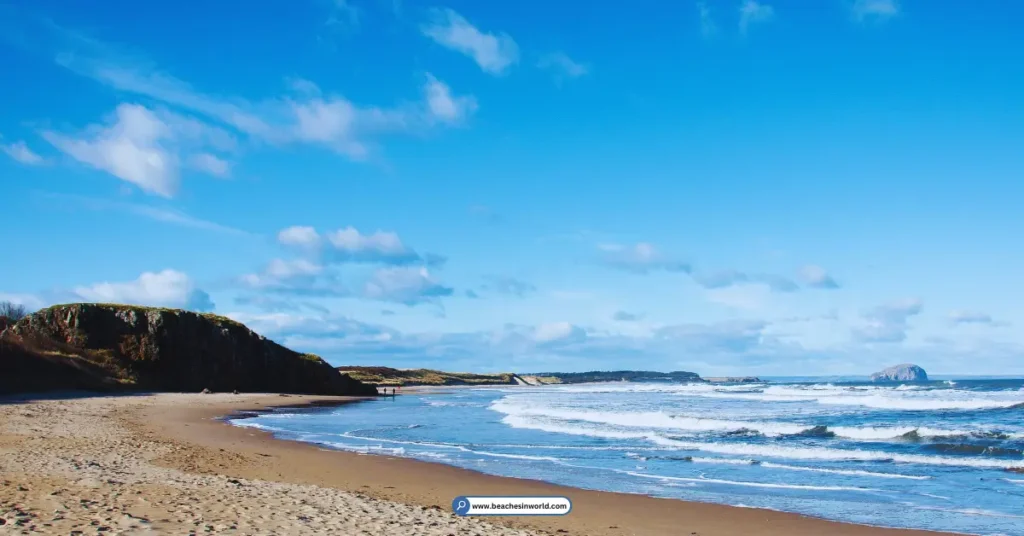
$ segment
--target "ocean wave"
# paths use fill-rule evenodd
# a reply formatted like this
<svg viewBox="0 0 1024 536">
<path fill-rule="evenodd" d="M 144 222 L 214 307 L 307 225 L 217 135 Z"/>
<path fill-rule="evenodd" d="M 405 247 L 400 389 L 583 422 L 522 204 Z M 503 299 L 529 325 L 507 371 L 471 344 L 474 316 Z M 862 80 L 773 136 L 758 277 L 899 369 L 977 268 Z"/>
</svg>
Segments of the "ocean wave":
<svg viewBox="0 0 1024 536">
<path fill-rule="evenodd" d="M 985 410 L 1024 407 L 1024 399 L 1019 392 L 994 392 L 984 396 L 976 396 L 981 393 L 960 392 L 953 396 L 941 397 L 942 394 L 951 394 L 953 390 L 913 391 L 897 391 L 890 389 L 887 393 L 875 390 L 859 392 L 847 390 L 826 391 L 778 387 L 770 387 L 761 392 L 750 393 L 711 391 L 703 392 L 697 391 L 676 393 L 685 396 L 767 402 L 799 402 L 841 406 L 859 406 L 875 409 L 913 411 L 957 410 Z M 966 397 L 972 393 L 974 397 Z"/>
<path fill-rule="evenodd" d="M 822 447 L 804 447 L 773 445 L 728 443 L 703 443 L 669 437 L 654 433 L 622 432 L 590 427 L 548 423 L 525 417 L 508 415 L 502 421 L 510 426 L 564 434 L 621 439 L 644 439 L 656 445 L 681 450 L 698 451 L 737 456 L 790 459 L 813 460 L 890 462 L 942 466 L 955 466 L 1002 469 L 1024 468 L 1024 460 L 1018 461 L 947 456 L 936 456 Z"/>
<path fill-rule="evenodd" d="M 1009 438 L 1015 436 L 1001 432 L 966 429 L 954 430 L 907 426 L 899 427 L 867 426 L 859 427 L 793 423 L 774 421 L 740 421 L 694 417 L 682 415 L 672 415 L 661 411 L 631 412 L 594 411 L 552 407 L 514 398 L 503 398 L 492 403 L 488 409 L 511 416 L 536 417 L 611 425 L 623 428 L 634 428 L 702 433 L 715 432 L 733 435 L 761 435 L 770 437 L 787 436 L 818 437 L 839 437 L 864 441 L 926 438 L 949 438 L 967 436 L 1001 438 Z"/>
<path fill-rule="evenodd" d="M 807 429 L 806 425 L 774 422 L 748 422 L 698 418 L 686 416 L 675 416 L 660 412 L 617 412 L 562 409 L 544 406 L 523 406 L 506 399 L 502 399 L 491 404 L 490 409 L 507 415 L 553 418 L 613 425 L 622 427 L 660 429 L 699 432 L 728 432 L 744 430 L 754 430 L 761 434 L 772 436 L 798 434 Z"/>
<path fill-rule="evenodd" d="M 407 451 L 403 448 L 391 448 L 380 445 L 375 446 L 357 445 L 353 445 L 345 443 L 329 441 L 317 441 L 313 443 L 323 446 L 329 447 L 333 449 L 366 454 L 390 455 L 397 456 L 404 456 Z"/>
</svg>

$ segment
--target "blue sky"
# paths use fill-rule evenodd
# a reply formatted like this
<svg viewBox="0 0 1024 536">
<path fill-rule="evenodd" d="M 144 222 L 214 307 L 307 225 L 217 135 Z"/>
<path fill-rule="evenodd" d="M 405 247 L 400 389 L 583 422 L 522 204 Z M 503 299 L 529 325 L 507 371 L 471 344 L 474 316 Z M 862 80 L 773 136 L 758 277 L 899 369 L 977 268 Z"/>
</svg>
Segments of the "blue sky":
<svg viewBox="0 0 1024 536">
<path fill-rule="evenodd" d="M 8 260 L 0 268 L 0 297 L 35 307 L 70 301 L 115 301 L 200 309 L 226 314 L 293 348 L 320 353 L 334 363 L 477 370 L 683 369 L 706 374 L 861 374 L 902 361 L 914 361 L 934 373 L 1024 374 L 1024 251 L 1017 247 L 1023 234 L 1024 40 L 1016 27 L 1024 8 L 1003 2 L 941 3 L 911 0 L 725 0 L 588 4 L 431 2 L 404 0 L 306 0 L 286 3 L 172 2 L 76 4 L 52 0 L 0 2 L 0 103 L 0 158 Z"/>
</svg>

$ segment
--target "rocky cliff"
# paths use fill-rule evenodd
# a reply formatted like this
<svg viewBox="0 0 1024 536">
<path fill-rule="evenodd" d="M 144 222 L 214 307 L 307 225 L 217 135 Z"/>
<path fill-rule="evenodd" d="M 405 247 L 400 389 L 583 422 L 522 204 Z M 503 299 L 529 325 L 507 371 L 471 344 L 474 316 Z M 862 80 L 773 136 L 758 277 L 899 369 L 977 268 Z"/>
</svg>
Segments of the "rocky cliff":
<svg viewBox="0 0 1024 536">
<path fill-rule="evenodd" d="M 147 390 L 193 392 L 209 389 L 213 391 L 278 392 L 330 395 L 376 395 L 376 389 L 340 373 L 318 356 L 292 351 L 225 317 L 171 309 L 105 304 L 72 304 L 49 307 L 23 318 L 0 333 L 0 392 L 28 392 L 61 389 Z"/>
<path fill-rule="evenodd" d="M 923 382 L 928 381 L 928 376 L 924 369 L 914 364 L 900 364 L 872 374 L 870 378 L 872 382 Z"/>
</svg>

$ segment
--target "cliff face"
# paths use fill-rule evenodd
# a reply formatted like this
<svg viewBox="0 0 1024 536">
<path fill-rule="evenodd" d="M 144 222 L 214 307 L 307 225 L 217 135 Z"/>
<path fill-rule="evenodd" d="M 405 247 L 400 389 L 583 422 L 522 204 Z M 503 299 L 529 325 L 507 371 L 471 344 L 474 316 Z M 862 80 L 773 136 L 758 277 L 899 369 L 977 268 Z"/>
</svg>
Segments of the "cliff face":
<svg viewBox="0 0 1024 536">
<path fill-rule="evenodd" d="M 6 329 L 0 338 L 0 392 L 95 388 L 193 392 L 208 388 L 213 391 L 278 392 L 332 395 L 376 395 L 375 389 L 338 372 L 318 356 L 294 352 L 225 317 L 179 310 L 121 305 L 91 304 L 71 304 L 51 307 L 27 316 Z"/>
</svg>

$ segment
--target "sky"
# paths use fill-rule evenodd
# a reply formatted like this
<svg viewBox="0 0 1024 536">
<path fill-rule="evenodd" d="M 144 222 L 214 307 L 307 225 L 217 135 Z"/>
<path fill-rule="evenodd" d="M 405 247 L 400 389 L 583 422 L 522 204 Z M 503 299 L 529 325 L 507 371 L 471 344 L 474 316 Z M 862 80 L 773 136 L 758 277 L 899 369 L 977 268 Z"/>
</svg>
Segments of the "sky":
<svg viewBox="0 0 1024 536">
<path fill-rule="evenodd" d="M 574 3 L 381 0 L 70 2 L 0 0 L 0 174 L 6 262 L 0 263 L 0 298 L 35 309 L 58 303 L 96 301 L 185 308 L 228 316 L 291 348 L 320 354 L 335 365 L 380 365 L 474 371 L 690 370 L 705 375 L 863 375 L 896 363 L 914 362 L 934 374 L 1024 374 L 1024 105 L 1024 35 L 1018 31 L 1024 5 L 999 1 L 849 0 L 703 0 Z"/>
</svg>

